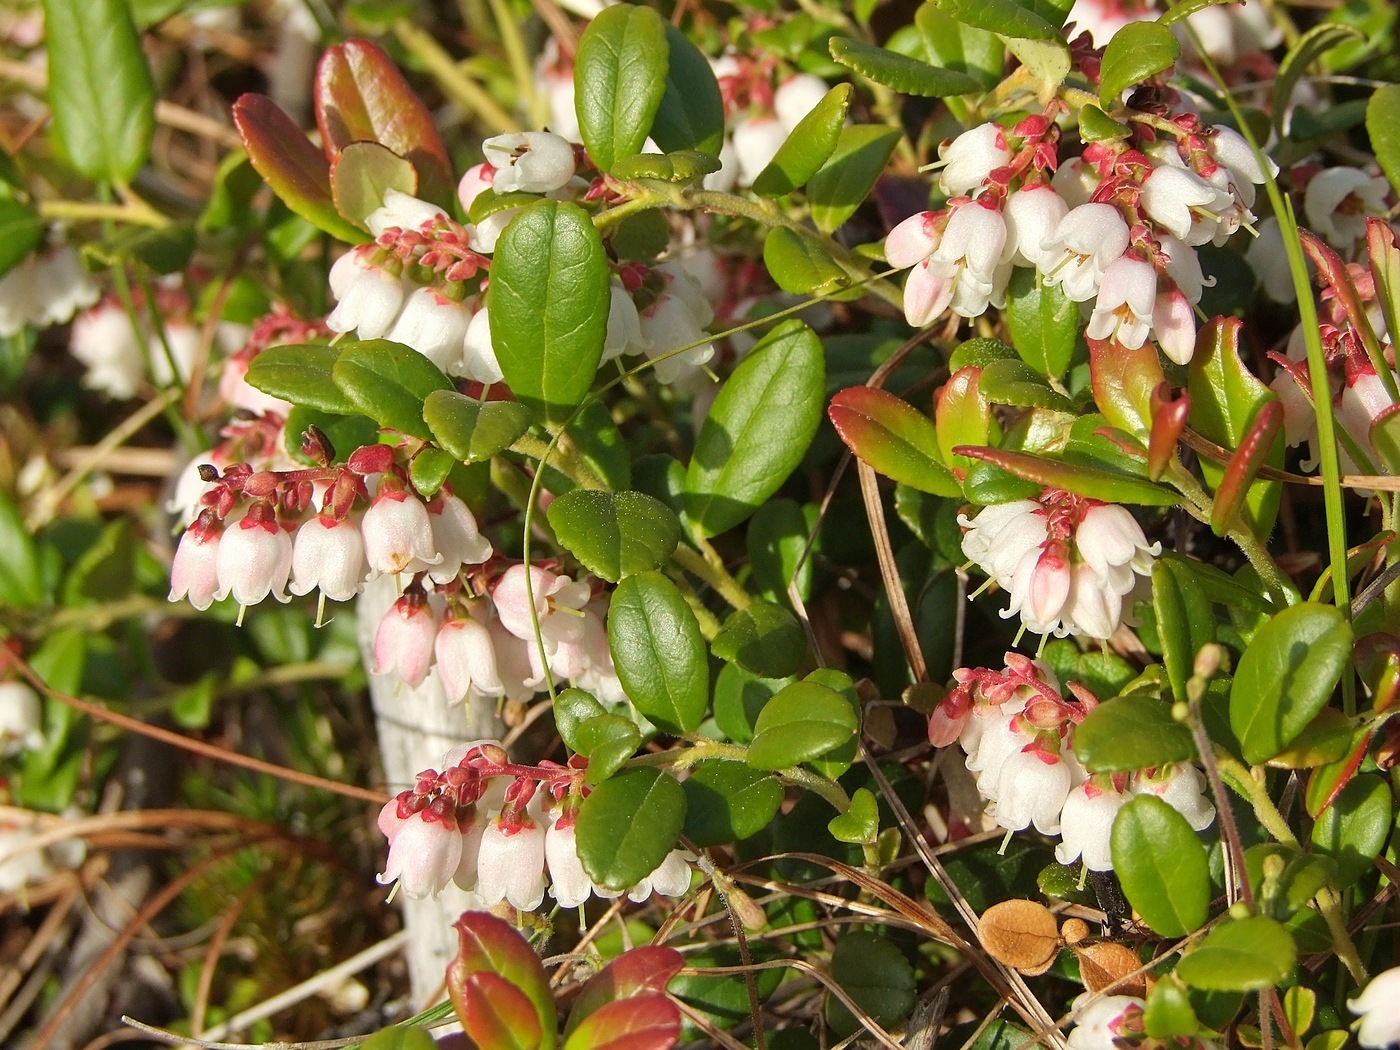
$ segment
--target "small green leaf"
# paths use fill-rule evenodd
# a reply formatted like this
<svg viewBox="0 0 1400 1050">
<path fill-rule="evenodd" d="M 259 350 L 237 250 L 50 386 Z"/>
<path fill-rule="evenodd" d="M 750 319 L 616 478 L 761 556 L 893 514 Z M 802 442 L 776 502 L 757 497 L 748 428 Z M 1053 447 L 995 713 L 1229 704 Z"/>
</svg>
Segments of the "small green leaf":
<svg viewBox="0 0 1400 1050">
<path fill-rule="evenodd" d="M 1198 989 L 1232 991 L 1249 991 L 1266 989 L 1283 980 L 1292 968 L 1296 957 L 1296 946 L 1285 928 L 1274 920 L 1263 916 L 1228 921 L 1212 930 L 1198 947 L 1183 958 L 1176 968 L 1176 974 L 1186 984 Z"/>
<path fill-rule="evenodd" d="M 576 824 L 577 850 L 584 870 L 595 883 L 616 890 L 625 890 L 650 874 L 665 859 L 684 826 L 687 802 L 685 791 L 673 777 L 652 768 L 634 768 L 599 784 L 583 801 Z"/>
<path fill-rule="evenodd" d="M 362 1050 L 434 1050 L 436 1043 L 424 1028 L 408 1026 L 396 1026 L 378 1031 L 362 1044 Z"/>
<path fill-rule="evenodd" d="M 755 835 L 768 825 L 781 807 L 784 793 L 781 783 L 773 776 L 740 763 L 713 760 L 698 763 L 682 784 L 687 800 L 684 834 L 694 844 L 701 847 L 732 844 Z"/>
<path fill-rule="evenodd" d="M 853 739 L 858 727 L 857 716 L 850 703 L 838 692 L 819 684 L 804 681 L 785 686 L 764 706 L 755 724 L 755 737 L 749 746 L 748 764 L 755 769 L 768 770 L 785 769 L 822 756 Z"/>
<path fill-rule="evenodd" d="M 1253 765 L 1269 760 L 1289 745 L 1326 704 L 1343 673 L 1349 672 L 1353 632 L 1343 613 L 1334 607 L 1305 601 L 1282 611 L 1260 629 L 1242 655 L 1229 694 L 1230 725 L 1241 745 L 1243 757 Z"/>
<path fill-rule="evenodd" d="M 860 845 L 871 845 L 876 841 L 879 831 L 878 808 L 874 795 L 867 788 L 859 788 L 852 793 L 849 809 L 829 822 L 828 829 L 838 841 Z"/>
<path fill-rule="evenodd" d="M 1364 35 L 1352 26 L 1335 22 L 1323 22 L 1310 28 L 1290 48 L 1278 69 L 1274 84 L 1271 109 L 1274 115 L 1274 127 L 1277 132 L 1282 132 L 1284 122 L 1295 88 L 1307 69 L 1325 53 L 1345 43 L 1365 40 Z"/>
<path fill-rule="evenodd" d="M 778 499 L 767 502 L 755 512 L 746 531 L 746 545 L 754 580 L 764 597 L 781 604 L 789 604 L 788 585 L 794 578 L 799 597 L 805 601 L 810 597 L 814 558 L 809 554 L 798 568 L 815 523 L 815 514 L 803 509 L 794 500 Z"/>
<path fill-rule="evenodd" d="M 1086 142 L 1111 141 L 1124 138 L 1131 134 L 1130 126 L 1110 118 L 1099 107 L 1087 104 L 1080 109 L 1079 118 L 1080 135 L 1082 140 Z"/>
<path fill-rule="evenodd" d="M 753 191 L 763 196 L 778 197 L 800 188 L 828 161 L 835 148 L 845 121 L 853 88 L 851 84 L 840 84 L 833 88 L 797 124 L 769 163 L 754 180 Z"/>
<path fill-rule="evenodd" d="M 486 299 L 493 346 L 505 379 L 517 399 L 549 420 L 562 420 L 589 392 L 601 358 L 611 298 L 607 256 L 592 220 L 577 204 L 542 200 L 518 212 L 497 242 Z M 616 11 L 624 11 L 626 5 L 606 10 L 589 28 Z"/>
<path fill-rule="evenodd" d="M 1004 64 L 1005 47 L 993 33 L 961 23 L 940 9 L 937 3 L 930 0 L 920 6 L 915 16 L 915 24 L 919 31 L 929 60 L 942 68 L 953 70 L 973 76 L 982 90 L 991 90 L 1000 80 Z"/>
<path fill-rule="evenodd" d="M 895 52 L 850 38 L 833 36 L 829 44 L 831 56 L 837 62 L 886 87 L 905 95 L 939 98 L 973 93 L 979 91 L 979 84 L 972 76 L 952 70 L 939 68 Z"/>
<path fill-rule="evenodd" d="M 806 654 L 805 638 L 801 627 L 791 613 L 782 606 L 757 600 L 743 609 L 737 610 L 728 617 L 712 644 L 713 653 L 721 659 L 736 663 L 760 677 L 780 678 L 795 674 Z"/>
<path fill-rule="evenodd" d="M 424 421 L 423 412 L 425 399 L 434 391 L 453 389 L 450 380 L 422 354 L 402 344 L 383 339 L 377 339 L 341 344 L 340 353 L 332 369 L 332 378 L 354 408 L 386 427 L 427 441 L 433 434 Z"/>
<path fill-rule="evenodd" d="M 637 709 L 664 731 L 674 734 L 688 733 L 700 725 L 708 705 L 709 677 L 706 648 L 695 615 L 676 585 L 659 572 L 649 571 L 629 576 L 617 586 L 610 603 L 607 626 L 609 645 L 620 682 Z"/>
<path fill-rule="evenodd" d="M 1132 22 L 1117 30 L 1105 49 L 1100 72 L 1100 101 L 1105 109 L 1118 104 L 1120 97 L 1125 90 L 1170 68 L 1180 57 L 1182 45 L 1170 29 L 1153 21 Z"/>
<path fill-rule="evenodd" d="M 1039 40 L 1052 40 L 1058 36 L 1058 26 L 1034 11 L 1011 0 L 935 0 L 940 10 L 964 24 L 1009 37 Z"/>
<path fill-rule="evenodd" d="M 525 406 L 513 401 L 478 401 L 452 390 L 434 390 L 423 402 L 423 418 L 432 433 L 433 440 L 460 461 L 468 464 L 487 460 L 508 448 L 530 428 L 530 412 Z"/>
<path fill-rule="evenodd" d="M 1045 285 L 1037 270 L 1020 266 L 1013 270 L 1007 293 L 1006 319 L 1013 345 L 1023 361 L 1041 375 L 1050 378 L 1060 378 L 1069 366 L 1075 349 L 1080 321 L 1077 304 L 1068 299 L 1059 285 Z"/>
<path fill-rule="evenodd" d="M 45 45 L 47 50 L 48 96 L 56 138 L 67 158 L 80 173 L 98 182 L 130 183 L 147 159 L 154 130 L 156 93 L 128 3 L 123 0 L 44 0 Z"/>
<path fill-rule="evenodd" d="M 1170 704 L 1148 697 L 1128 695 L 1113 698 L 1095 707 L 1075 730 L 1073 740 L 1075 756 L 1092 772 L 1134 771 L 1189 760 L 1196 754 L 1190 729 L 1172 718 Z"/>
<path fill-rule="evenodd" d="M 1183 560 L 1168 554 L 1154 564 L 1152 574 L 1152 599 L 1164 664 L 1173 695 L 1178 700 L 1186 700 L 1186 684 L 1192 673 L 1196 655 L 1203 646 L 1215 640 L 1215 619 L 1211 605 L 1196 577 Z"/>
<path fill-rule="evenodd" d="M 383 205 L 387 191 L 391 189 L 413 196 L 417 193 L 418 177 L 411 163 L 380 144 L 369 142 L 355 142 L 346 146 L 335 158 L 330 167 L 330 181 L 333 200 L 340 214 L 358 225 L 363 226 L 367 217 Z"/>
<path fill-rule="evenodd" d="M 36 213 L 11 197 L 0 197 L 0 276 L 6 274 L 43 243 L 44 236 L 44 223 Z"/>
<path fill-rule="evenodd" d="M 763 254 L 764 263 L 775 282 L 783 290 L 796 295 L 823 295 L 850 284 L 850 277 L 832 258 L 825 246 L 811 236 L 797 233 L 783 225 L 771 229 L 764 241 Z"/>
<path fill-rule="evenodd" d="M 359 412 L 356 404 L 349 399 L 333 379 L 333 368 L 341 353 L 341 347 L 321 344 L 290 344 L 271 347 L 258 354 L 249 365 L 245 380 L 256 389 L 295 404 L 338 415 L 351 415 Z"/>
<path fill-rule="evenodd" d="M 831 234 L 849 219 L 867 198 L 876 181 L 884 170 L 901 136 L 901 131 L 882 125 L 854 125 L 842 129 L 835 149 L 827 163 L 807 182 L 807 193 L 814 222 L 823 233 Z"/>
<path fill-rule="evenodd" d="M 856 931 L 845 935 L 837 941 L 830 966 L 832 980 L 883 1028 L 893 1028 L 908 1015 L 914 1004 L 916 982 L 913 968 L 898 947 L 889 939 L 872 932 Z M 834 996 L 828 995 L 826 1005 L 827 1022 L 838 1037 L 845 1038 L 862 1029 L 861 1024 L 846 1006 Z"/>
<path fill-rule="evenodd" d="M 654 9 L 619 3 L 603 10 L 591 20 L 579 41 L 574 68 L 575 104 L 581 136 L 592 160 L 605 172 L 611 172 L 616 161 L 640 153 L 667 91 L 669 60 L 668 36 L 665 23 Z"/>
<path fill-rule="evenodd" d="M 1194 1036 L 1200 1028 L 1185 987 L 1171 974 L 1157 980 L 1148 996 L 1143 1010 L 1143 1023 L 1146 1034 L 1156 1039 L 1169 1039 Z"/>
<path fill-rule="evenodd" d="M 723 384 L 702 426 L 686 476 L 685 511 L 707 537 L 737 526 L 773 495 L 801 461 L 820 423 L 825 380 L 824 353 L 819 338 L 801 321 L 791 320 L 779 324 L 752 351 Z"/>
<path fill-rule="evenodd" d="M 1211 894 L 1209 867 L 1204 847 L 1186 819 L 1167 803 L 1152 795 L 1139 795 L 1124 805 L 1115 818 L 1111 835 L 1112 864 L 1130 904 L 1153 930 L 1164 937 L 1179 937 L 1200 927 L 1208 919 Z"/>
<path fill-rule="evenodd" d="M 983 368 L 979 380 L 979 387 L 983 396 L 991 403 L 1027 408 L 1043 408 L 1068 413 L 1074 412 L 1075 406 L 1071 400 L 1051 387 L 1043 374 L 1022 361 L 1001 361 L 992 363 Z"/>
<path fill-rule="evenodd" d="M 1400 84 L 1387 84 L 1375 90 L 1367 104 L 1366 115 L 1366 126 L 1374 155 L 1396 192 L 1400 194 Z"/>
<path fill-rule="evenodd" d="M 1040 88 L 1039 94 L 1043 98 L 1051 97 L 1067 76 L 1072 66 L 1072 58 L 1067 44 L 1062 40 L 1025 39 L 1003 34 L 1002 38 L 1007 47 L 1034 77 Z"/>
<path fill-rule="evenodd" d="M 665 88 L 651 127 L 651 136 L 666 154 L 688 149 L 718 155 L 724 138 L 724 103 L 717 80 L 708 59 L 685 34 L 667 22 L 665 30 L 669 52 Z"/>
<path fill-rule="evenodd" d="M 878 473 L 923 492 L 956 498 L 962 494 L 961 487 L 945 464 L 934 422 L 901 399 L 883 390 L 870 387 L 853 387 L 842 391 L 833 398 L 828 414 L 840 437 L 855 455 Z"/>
<path fill-rule="evenodd" d="M 577 752 L 590 759 L 584 782 L 591 786 L 601 783 L 611 777 L 629 759 L 635 754 L 641 743 L 641 733 L 637 726 L 626 717 L 613 713 L 604 713 L 585 720 L 574 729 Z"/>
<path fill-rule="evenodd" d="M 559 692 L 551 705 L 557 729 L 562 740 L 571 750 L 581 752 L 578 728 L 585 722 L 607 712 L 600 702 L 588 692 L 577 688 L 568 688 Z"/>
<path fill-rule="evenodd" d="M 414 455 L 409 465 L 409 479 L 416 491 L 426 499 L 432 499 L 447 480 L 457 461 L 451 454 L 441 449 L 429 446 L 425 446 Z"/>
<path fill-rule="evenodd" d="M 642 493 L 629 491 L 615 493 L 596 490 L 576 489 L 555 498 L 547 512 L 547 518 L 560 544 L 577 558 L 595 575 L 614 583 L 638 572 L 663 568 L 674 552 L 681 538 L 681 526 L 674 513 L 663 502 Z"/>
<path fill-rule="evenodd" d="M 1342 886 L 1352 885 L 1368 870 L 1389 839 L 1392 828 L 1392 797 L 1386 779 L 1370 773 L 1357 776 L 1344 788 L 1337 799 L 1317 820 L 1312 830 L 1311 841 L 1317 851 L 1333 858 L 1337 866 L 1337 885 Z"/>
</svg>

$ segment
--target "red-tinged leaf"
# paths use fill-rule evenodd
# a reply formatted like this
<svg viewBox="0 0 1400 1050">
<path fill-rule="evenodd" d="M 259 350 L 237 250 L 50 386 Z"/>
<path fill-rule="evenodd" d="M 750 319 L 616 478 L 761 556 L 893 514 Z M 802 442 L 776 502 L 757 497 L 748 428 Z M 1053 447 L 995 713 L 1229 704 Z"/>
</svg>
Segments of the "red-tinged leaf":
<svg viewBox="0 0 1400 1050">
<path fill-rule="evenodd" d="M 1348 267 L 1335 250 L 1310 231 L 1300 228 L 1299 237 L 1305 252 L 1317 268 L 1324 281 L 1334 292 L 1342 305 L 1351 326 L 1358 336 L 1372 361 L 1378 368 L 1383 367 L 1382 351 Z"/>
<path fill-rule="evenodd" d="M 961 496 L 961 488 L 944 463 L 934 423 L 901 399 L 885 391 L 869 387 L 853 387 L 840 392 L 833 398 L 828 414 L 840 437 L 856 456 L 879 473 L 921 491 L 943 496 Z"/>
<path fill-rule="evenodd" d="M 1153 393 L 1151 400 L 1151 416 L 1152 422 L 1148 448 L 1148 475 L 1154 481 L 1158 481 L 1175 457 L 1176 446 L 1185 427 L 1190 407 L 1190 396 L 1183 392 L 1179 397 L 1172 399 L 1170 384 L 1162 383 Z"/>
<path fill-rule="evenodd" d="M 617 958 L 586 982 L 576 999 L 566 1027 L 566 1036 L 586 1018 L 609 1003 L 647 993 L 662 993 L 684 964 L 684 957 L 677 950 L 663 946 L 649 945 L 632 949 Z"/>
<path fill-rule="evenodd" d="M 341 215 L 363 227 L 366 218 L 382 205 L 389 188 L 414 196 L 418 182 L 413 164 L 378 143 L 356 142 L 347 146 L 331 161 L 330 180 L 333 200 Z"/>
<path fill-rule="evenodd" d="M 981 367 L 967 366 L 955 372 L 938 392 L 934 401 L 935 426 L 943 459 L 957 478 L 964 478 L 971 464 L 968 460 L 955 458 L 952 448 L 962 445 L 988 445 L 1000 436 L 1000 429 L 992 416 L 990 403 L 982 393 L 980 386 Z"/>
<path fill-rule="evenodd" d="M 1400 332 L 1400 248 L 1397 244 L 1397 235 L 1386 220 L 1371 215 L 1367 220 L 1367 241 L 1369 262 L 1375 285 L 1376 298 L 1380 302 L 1388 330 L 1392 333 Z"/>
<path fill-rule="evenodd" d="M 1215 495 L 1211 518 L 1211 525 L 1216 534 L 1223 536 L 1232 529 L 1239 516 L 1250 487 L 1260 468 L 1264 465 L 1281 433 L 1283 424 L 1283 411 L 1279 402 L 1271 401 L 1262 406 L 1241 443 L 1230 458 Z"/>
<path fill-rule="evenodd" d="M 535 1007 L 524 993 L 504 977 L 490 972 L 479 972 L 468 977 L 461 987 L 461 997 L 454 993 L 453 1000 L 465 1032 L 480 1050 L 538 1050 L 542 1047 L 554 1045 L 553 1031 L 549 1032 L 548 1040 Z"/>
<path fill-rule="evenodd" d="M 328 160 L 352 142 L 377 142 L 412 163 L 417 171 L 421 197 L 446 207 L 453 192 L 452 168 L 446 148 L 429 111 L 388 56 L 374 44 L 356 38 L 328 48 L 317 66 L 314 96 L 316 118 Z"/>
<path fill-rule="evenodd" d="M 678 1009 L 665 994 L 649 993 L 608 1003 L 594 1012 L 567 1036 L 563 1050 L 669 1050 L 679 1039 L 681 1017 Z"/>
<path fill-rule="evenodd" d="M 1132 476 L 1046 458 L 1028 453 L 977 446 L 956 446 L 955 454 L 985 461 L 1013 475 L 1041 485 L 1060 489 L 1108 502 L 1155 506 L 1173 506 L 1181 501 L 1180 495 L 1173 491 Z"/>
<path fill-rule="evenodd" d="M 454 1003 L 461 1013 L 468 980 L 476 974 L 487 973 L 499 975 L 520 990 L 533 1005 L 544 1031 L 554 1033 L 556 1026 L 556 1012 L 552 993 L 538 956 L 522 936 L 508 923 L 486 912 L 465 912 L 454 925 L 459 933 L 459 952 L 447 969 L 447 984 Z"/>
<path fill-rule="evenodd" d="M 234 103 L 232 114 L 251 164 L 283 202 L 295 213 L 321 230 L 349 243 L 364 243 L 369 237 L 338 213 L 332 197 L 329 162 L 310 140 L 269 97 L 247 92 Z"/>
<path fill-rule="evenodd" d="M 1091 380 L 1095 401 L 1103 415 L 1116 427 L 1141 438 L 1147 437 L 1151 426 L 1151 395 L 1165 379 L 1155 346 L 1147 341 L 1138 350 L 1129 350 L 1113 339 L 1088 339 Z"/>
<path fill-rule="evenodd" d="M 1357 728 L 1354 733 L 1352 745 L 1345 757 L 1337 761 L 1314 769 L 1309 776 L 1305 792 L 1305 806 L 1309 816 L 1315 820 L 1334 803 L 1357 772 L 1369 748 L 1373 733 L 1363 728 Z"/>
</svg>

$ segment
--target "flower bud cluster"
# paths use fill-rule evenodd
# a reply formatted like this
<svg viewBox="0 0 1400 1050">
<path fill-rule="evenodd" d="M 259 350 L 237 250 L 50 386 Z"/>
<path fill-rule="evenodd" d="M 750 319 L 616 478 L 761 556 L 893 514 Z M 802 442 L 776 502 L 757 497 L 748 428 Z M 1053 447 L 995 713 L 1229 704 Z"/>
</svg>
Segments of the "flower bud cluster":
<svg viewBox="0 0 1400 1050">
<path fill-rule="evenodd" d="M 1019 614 L 1025 627 L 1036 633 L 1063 636 L 1072 634 L 1107 640 L 1125 619 L 1125 601 L 1137 587 L 1139 578 L 1150 577 L 1153 559 L 1162 552 L 1160 543 L 1149 544 L 1140 526 L 1125 508 L 1048 487 L 1038 497 L 985 507 L 974 520 L 960 514 L 958 521 L 965 529 L 962 551 L 1010 596 L 1010 606 L 1000 614 L 1005 617 Z"/>
<path fill-rule="evenodd" d="M 1072 752 L 1074 728 L 1098 701 L 1078 683 L 1069 683 L 1070 700 L 1063 696 L 1054 673 L 1044 664 L 1009 651 L 1003 671 L 964 668 L 954 671 L 955 684 L 930 717 L 929 740 L 938 747 L 957 741 L 965 752 L 967 769 L 975 775 L 978 792 L 991 803 L 987 814 L 1008 833 L 1034 826 L 1040 833 L 1062 837 L 1055 855 L 1062 865 L 1080 861 L 1090 872 L 1111 870 L 1110 835 L 1118 811 L 1133 795 L 1154 794 L 1183 814 L 1194 829 L 1202 830 L 1214 820 L 1214 808 L 1203 795 L 1204 779 L 1194 766 L 1182 764 L 1128 774 L 1088 774 Z"/>
<path fill-rule="evenodd" d="M 382 808 L 377 824 L 391 846 L 384 872 L 377 877 L 382 884 L 394 883 L 411 899 L 435 896 L 450 883 L 478 893 L 489 907 L 505 902 L 526 912 L 541 907 L 547 890 L 561 908 L 579 907 L 592 895 L 613 899 L 625 892 L 638 903 L 654 893 L 679 897 L 689 890 L 691 878 L 687 853 L 674 849 L 650 875 L 625 891 L 598 886 L 591 881 L 578 857 L 575 826 L 579 805 L 589 792 L 583 781 L 587 760 L 577 757 L 569 767 L 546 762 L 534 767 L 511 764 L 502 744 L 488 739 L 464 745 L 445 756 L 441 773 L 431 769 L 419 774 L 414 787 L 399 794 Z"/>
</svg>

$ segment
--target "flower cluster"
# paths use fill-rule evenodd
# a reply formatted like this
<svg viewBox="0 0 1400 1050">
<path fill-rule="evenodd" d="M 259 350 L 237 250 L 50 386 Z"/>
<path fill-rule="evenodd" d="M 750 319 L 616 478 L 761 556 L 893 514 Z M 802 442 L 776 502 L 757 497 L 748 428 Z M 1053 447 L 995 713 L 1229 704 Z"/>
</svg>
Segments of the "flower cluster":
<svg viewBox="0 0 1400 1050">
<path fill-rule="evenodd" d="M 1140 139 L 1090 143 L 1081 156 L 1059 163 L 1059 127 L 1044 115 L 1026 117 L 1009 130 L 993 123 L 976 126 L 941 147 L 940 190 L 949 197 L 946 208 L 918 213 L 896 226 L 885 239 L 885 256 L 893 267 L 912 267 L 903 295 L 906 321 L 919 328 L 948 311 L 970 319 L 1004 303 L 1013 267 L 1032 267 L 1073 302 L 1091 304 L 1086 335 L 1137 349 L 1152 335 L 1170 359 L 1185 364 L 1195 348 L 1196 324 L 1193 311 L 1210 281 L 1203 275 L 1195 247 L 1208 243 L 1220 244 L 1254 217 L 1249 210 L 1266 175 L 1243 137 L 1229 128 L 1209 126 L 1189 112 L 1167 120 L 1162 114 L 1150 128 L 1142 124 Z"/>
<path fill-rule="evenodd" d="M 28 255 L 0 279 L 0 337 L 9 338 L 28 326 L 45 327 L 68 322 L 77 310 L 92 305 L 99 298 L 99 290 L 84 269 L 76 251 L 65 245 L 37 254 Z"/>
<path fill-rule="evenodd" d="M 965 529 L 962 551 L 1011 597 L 1003 617 L 1019 614 L 1025 627 L 1037 633 L 1064 636 L 1072 633 L 1107 640 L 1124 620 L 1124 600 L 1136 589 L 1139 577 L 1150 577 L 1152 561 L 1161 551 L 1160 543 L 1148 544 L 1140 526 L 1125 508 L 1047 487 L 1039 497 L 986 507 L 972 520 L 961 514 L 957 520 Z"/>
<path fill-rule="evenodd" d="M 578 856 L 575 829 L 578 807 L 589 791 L 582 782 L 587 760 L 577 759 L 567 767 L 549 763 L 531 767 L 512 764 L 500 743 L 486 739 L 463 745 L 443 758 L 444 771 L 428 770 L 419 774 L 414 788 L 402 792 L 383 807 L 377 824 L 391 845 L 385 870 L 378 878 L 382 884 L 397 883 L 398 889 L 413 899 L 436 895 L 450 882 L 477 893 L 488 907 L 504 901 L 525 912 L 541 907 L 547 890 L 561 908 L 581 906 L 592 895 L 612 899 L 626 892 L 631 900 L 641 902 L 654 892 L 670 897 L 686 894 L 692 881 L 686 853 L 674 849 L 649 876 L 624 891 L 593 884 Z"/>
<path fill-rule="evenodd" d="M 955 685 L 930 716 L 929 739 L 937 747 L 959 742 L 980 794 L 992 802 L 987 814 L 1010 833 L 1034 826 L 1040 833 L 1062 837 L 1055 856 L 1064 865 L 1080 860 L 1088 871 L 1111 870 L 1110 833 L 1118 810 L 1135 794 L 1154 794 L 1183 814 L 1194 829 L 1202 830 L 1214 820 L 1214 808 L 1203 795 L 1204 779 L 1194 766 L 1183 764 L 1131 774 L 1089 774 L 1072 754 L 1073 729 L 1098 701 L 1078 683 L 1069 683 L 1070 700 L 1063 696 L 1054 673 L 1046 665 L 1009 651 L 1003 671 L 964 668 L 954 671 Z"/>
</svg>

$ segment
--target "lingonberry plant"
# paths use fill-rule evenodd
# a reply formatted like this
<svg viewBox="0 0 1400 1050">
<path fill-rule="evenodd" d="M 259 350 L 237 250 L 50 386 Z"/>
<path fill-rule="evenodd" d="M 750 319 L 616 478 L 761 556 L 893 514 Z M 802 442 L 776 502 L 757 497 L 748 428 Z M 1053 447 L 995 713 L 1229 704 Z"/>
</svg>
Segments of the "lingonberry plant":
<svg viewBox="0 0 1400 1050">
<path fill-rule="evenodd" d="M 1380 1048 L 1400 1041 L 1395 792 L 1400 785 L 1400 370 L 1400 89 L 1393 2 L 1006 0 L 747 0 L 644 5 L 585 0 L 348 1 L 44 0 L 0 13 L 0 380 L 12 397 L 0 427 L 0 933 L 19 961 L 0 973 L 0 1039 L 36 1046 L 291 1037 L 390 1048 L 453 1042 L 489 1050 L 661 1050 L 670 1046 L 1059 1048 Z"/>
</svg>

